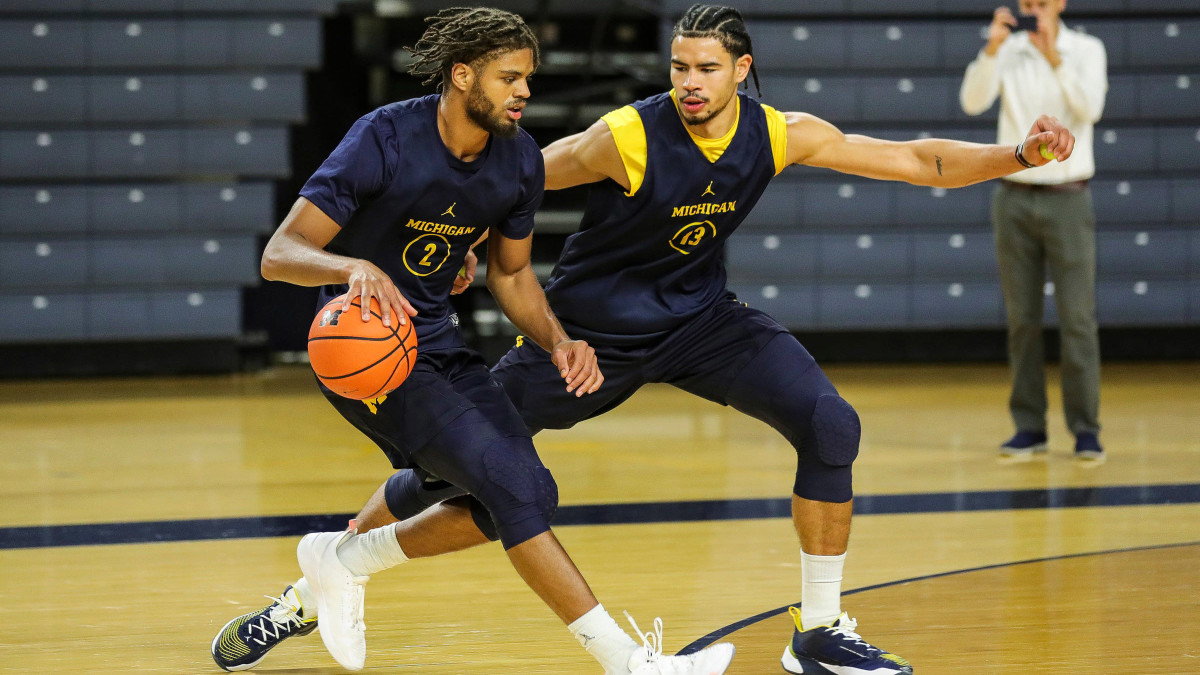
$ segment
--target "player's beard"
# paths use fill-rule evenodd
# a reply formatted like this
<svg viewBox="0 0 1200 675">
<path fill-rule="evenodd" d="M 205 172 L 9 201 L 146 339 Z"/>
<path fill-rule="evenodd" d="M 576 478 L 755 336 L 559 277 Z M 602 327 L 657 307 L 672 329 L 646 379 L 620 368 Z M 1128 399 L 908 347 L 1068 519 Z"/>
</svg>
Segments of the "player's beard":
<svg viewBox="0 0 1200 675">
<path fill-rule="evenodd" d="M 504 138 L 511 138 L 516 136 L 519 130 L 518 122 L 507 116 L 507 108 L 498 108 L 485 94 L 482 87 L 478 83 L 474 83 L 470 91 L 466 103 L 466 109 L 469 119 L 488 132 Z"/>
<path fill-rule="evenodd" d="M 687 125 L 692 126 L 703 124 L 709 121 L 721 113 L 729 104 L 732 100 L 734 96 L 729 96 L 720 107 L 715 109 L 710 106 L 709 111 L 698 115 L 692 115 L 688 113 L 681 107 L 679 107 L 681 116 Z M 710 98 L 705 101 L 711 105 L 712 101 Z"/>
</svg>

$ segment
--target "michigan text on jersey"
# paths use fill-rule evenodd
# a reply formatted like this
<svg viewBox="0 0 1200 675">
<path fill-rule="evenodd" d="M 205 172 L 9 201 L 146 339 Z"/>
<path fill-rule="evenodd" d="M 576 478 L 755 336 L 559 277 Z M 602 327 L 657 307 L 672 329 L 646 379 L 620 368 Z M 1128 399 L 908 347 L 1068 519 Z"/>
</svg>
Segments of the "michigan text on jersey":
<svg viewBox="0 0 1200 675">
<path fill-rule="evenodd" d="M 468 234 L 476 230 L 477 227 L 456 226 L 426 221 L 421 221 L 410 218 L 406 226 L 420 231 L 446 235 L 447 236 L 458 236 Z"/>
<path fill-rule="evenodd" d="M 699 215 L 708 215 L 735 211 L 736 205 L 736 201 L 729 201 L 729 202 L 697 204 L 675 207 L 672 213 L 672 217 L 685 217 Z"/>
</svg>

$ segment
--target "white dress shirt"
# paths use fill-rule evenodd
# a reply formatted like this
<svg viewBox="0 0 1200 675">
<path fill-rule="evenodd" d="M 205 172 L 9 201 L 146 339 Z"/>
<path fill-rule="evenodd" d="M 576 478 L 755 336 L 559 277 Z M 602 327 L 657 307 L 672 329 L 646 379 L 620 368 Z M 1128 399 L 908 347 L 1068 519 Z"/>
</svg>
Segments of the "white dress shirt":
<svg viewBox="0 0 1200 675">
<path fill-rule="evenodd" d="M 1032 184 L 1059 184 L 1092 178 L 1095 172 L 1094 147 L 1094 124 L 1100 120 L 1108 88 L 1106 51 L 1102 42 L 1093 36 L 1070 30 L 1060 22 L 1056 45 L 1062 61 L 1056 70 L 1031 42 L 1027 32 L 1015 32 L 1001 45 L 994 57 L 983 52 L 968 66 L 960 92 L 962 109 L 969 115 L 978 115 L 989 109 L 998 96 L 1001 100 L 998 129 L 998 144 L 1016 145 L 1023 141 L 1039 115 L 1047 114 L 1057 118 L 1076 136 L 1076 144 L 1071 158 L 1011 175 L 1006 180 Z"/>
</svg>

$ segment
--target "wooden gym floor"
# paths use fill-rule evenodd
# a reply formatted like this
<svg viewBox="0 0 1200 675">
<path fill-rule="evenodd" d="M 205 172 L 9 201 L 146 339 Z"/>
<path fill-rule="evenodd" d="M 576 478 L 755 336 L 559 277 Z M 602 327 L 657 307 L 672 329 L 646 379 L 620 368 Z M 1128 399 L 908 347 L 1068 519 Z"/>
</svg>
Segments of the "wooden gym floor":
<svg viewBox="0 0 1200 675">
<path fill-rule="evenodd" d="M 1103 376 L 1102 418 L 1108 462 L 1089 468 L 1073 462 L 1056 391 L 1052 390 L 1051 451 L 1046 457 L 1015 465 L 998 462 L 993 448 L 1011 432 L 1005 408 L 1007 375 L 1003 366 L 839 366 L 826 369 L 864 421 L 862 453 L 856 467 L 857 515 L 846 570 L 844 607 L 858 619 L 863 638 L 910 658 L 919 673 L 1199 673 L 1200 655 L 1200 364 L 1107 364 Z M 0 672 L 218 672 L 207 652 L 215 631 L 232 616 L 262 606 L 298 576 L 293 549 L 306 525 L 342 523 L 391 472 L 380 452 L 338 417 L 318 393 L 306 370 L 295 366 L 258 374 L 216 377 L 0 383 L 0 605 L 4 611 Z M 662 615 L 669 653 L 722 636 L 738 645 L 732 673 L 774 673 L 791 629 L 781 607 L 800 600 L 798 544 L 785 513 L 794 471 L 794 451 L 766 425 L 667 387 L 653 386 L 605 417 L 535 439 L 542 455 L 559 480 L 563 503 L 560 537 L 614 617 L 627 608 L 645 628 Z M 599 670 L 511 570 L 498 545 L 416 562 L 375 576 L 367 591 L 368 671 L 420 674 L 501 673 L 595 673 Z M 339 673 L 315 635 L 284 642 L 255 673 Z"/>
</svg>

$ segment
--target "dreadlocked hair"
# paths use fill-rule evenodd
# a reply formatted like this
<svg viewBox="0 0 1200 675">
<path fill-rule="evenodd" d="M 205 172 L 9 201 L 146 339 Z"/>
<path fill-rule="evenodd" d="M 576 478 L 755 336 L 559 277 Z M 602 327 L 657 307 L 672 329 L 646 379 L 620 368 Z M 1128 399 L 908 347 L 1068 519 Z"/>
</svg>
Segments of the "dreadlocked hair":
<svg viewBox="0 0 1200 675">
<path fill-rule="evenodd" d="M 673 27 L 672 40 L 679 37 L 690 38 L 702 38 L 709 37 L 717 39 L 735 60 L 746 54 L 753 56 L 751 40 L 741 14 L 737 9 L 725 6 L 693 4 Z M 750 68 L 756 90 L 761 97 L 761 88 L 755 67 L 752 61 Z"/>
<path fill-rule="evenodd" d="M 489 59 L 497 53 L 527 48 L 532 51 L 535 70 L 540 64 L 540 52 L 536 36 L 520 16 L 499 9 L 475 7 L 450 7 L 425 20 L 429 25 L 414 46 L 403 48 L 417 58 L 407 71 L 412 75 L 424 78 L 422 85 L 434 84 L 441 90 L 455 63 L 474 64 L 481 59 Z"/>
</svg>

